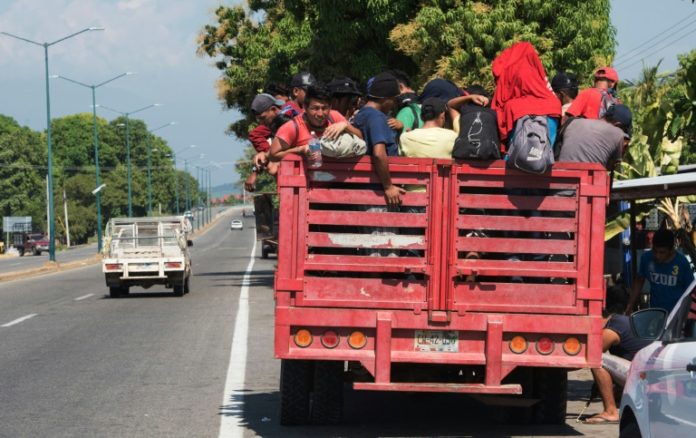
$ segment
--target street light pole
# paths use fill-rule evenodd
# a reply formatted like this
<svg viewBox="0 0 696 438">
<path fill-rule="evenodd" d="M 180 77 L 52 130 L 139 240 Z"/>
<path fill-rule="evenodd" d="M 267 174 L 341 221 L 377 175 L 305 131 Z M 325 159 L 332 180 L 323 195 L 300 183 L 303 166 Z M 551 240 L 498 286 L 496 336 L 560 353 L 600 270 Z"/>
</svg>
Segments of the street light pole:
<svg viewBox="0 0 696 438">
<path fill-rule="evenodd" d="M 177 154 L 187 149 L 196 148 L 196 145 L 189 145 L 188 147 L 182 148 L 176 151 L 172 150 L 173 159 L 174 163 L 175 187 L 176 199 L 176 211 L 177 217 L 180 213 L 180 209 L 179 188 L 179 184 L 177 165 Z"/>
<path fill-rule="evenodd" d="M 93 116 L 93 138 L 94 144 L 95 170 L 95 188 L 100 188 L 100 177 L 99 146 L 98 130 L 96 110 L 96 89 L 125 76 L 135 74 L 132 72 L 125 72 L 100 83 L 91 85 L 66 77 L 59 75 L 50 76 L 53 78 L 59 78 L 77 85 L 91 89 Z M 102 250 L 102 230 L 101 197 L 101 190 L 97 190 L 95 196 L 97 215 L 97 251 L 99 254 Z"/>
<path fill-rule="evenodd" d="M 47 123 L 47 142 L 48 168 L 47 172 L 48 186 L 48 190 L 47 199 L 49 215 L 48 221 L 49 233 L 49 261 L 55 261 L 55 216 L 53 194 L 53 170 L 52 166 L 53 162 L 52 151 L 52 131 L 51 126 L 50 103 L 49 68 L 48 59 L 48 47 L 76 36 L 85 32 L 103 30 L 103 28 L 93 27 L 89 27 L 54 41 L 41 43 L 6 32 L 0 32 L 0 34 L 42 47 L 44 50 L 45 72 L 46 105 Z"/>
<path fill-rule="evenodd" d="M 132 217 L 132 171 L 129 136 L 129 117 L 134 114 L 156 106 L 161 106 L 161 104 L 155 103 L 143 107 L 129 112 L 124 112 L 101 105 L 101 108 L 120 114 L 125 117 L 125 128 L 126 130 L 125 139 L 127 154 L 127 171 L 128 203 L 128 218 Z"/>
<path fill-rule="evenodd" d="M 152 192 L 151 159 L 152 141 L 148 138 L 147 161 L 147 170 L 148 192 L 148 216 L 152 216 Z M 170 122 L 168 123 L 153 129 L 149 131 L 151 134 L 159 130 L 169 126 L 176 124 L 176 122 Z"/>
</svg>

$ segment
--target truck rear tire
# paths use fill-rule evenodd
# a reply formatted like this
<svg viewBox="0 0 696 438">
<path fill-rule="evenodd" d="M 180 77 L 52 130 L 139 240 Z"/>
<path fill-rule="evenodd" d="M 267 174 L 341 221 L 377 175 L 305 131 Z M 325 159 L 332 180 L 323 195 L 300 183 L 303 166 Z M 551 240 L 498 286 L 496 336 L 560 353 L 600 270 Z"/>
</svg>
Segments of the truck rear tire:
<svg viewBox="0 0 696 438">
<path fill-rule="evenodd" d="M 536 368 L 534 372 L 533 393 L 535 397 L 541 399 L 533 408 L 532 420 L 536 424 L 549 424 L 558 425 L 565 424 L 566 420 L 567 402 L 567 370 L 560 368 Z"/>
<path fill-rule="evenodd" d="M 314 381 L 311 399 L 311 414 L 310 419 L 313 424 L 322 425 L 334 425 L 341 422 L 343 410 L 344 368 L 344 361 L 320 361 L 315 363 L 314 370 Z"/>
<path fill-rule="evenodd" d="M 187 277 L 185 281 L 184 286 L 183 292 L 184 294 L 188 294 L 190 291 L 190 277 Z"/>
<path fill-rule="evenodd" d="M 121 295 L 121 287 L 117 286 L 110 286 L 109 289 L 110 298 L 119 298 Z"/>
<path fill-rule="evenodd" d="M 281 395 L 280 410 L 280 424 L 285 426 L 296 425 L 305 425 L 309 423 L 310 417 L 310 398 L 314 364 L 313 362 L 305 360 L 295 360 L 281 359 L 281 365 L 280 388 Z"/>
<path fill-rule="evenodd" d="M 174 285 L 173 290 L 174 295 L 178 297 L 182 297 L 184 294 L 184 285 L 183 283 L 181 284 Z"/>
<path fill-rule="evenodd" d="M 265 245 L 263 246 L 262 247 L 262 258 L 264 259 L 268 259 L 269 257 L 269 250 Z"/>
</svg>

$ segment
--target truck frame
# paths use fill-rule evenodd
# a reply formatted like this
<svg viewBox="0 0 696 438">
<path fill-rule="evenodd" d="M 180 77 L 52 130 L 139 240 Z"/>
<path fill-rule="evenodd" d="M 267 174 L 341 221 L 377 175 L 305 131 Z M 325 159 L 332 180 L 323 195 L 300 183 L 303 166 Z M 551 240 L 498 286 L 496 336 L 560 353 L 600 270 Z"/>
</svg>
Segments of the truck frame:
<svg viewBox="0 0 696 438">
<path fill-rule="evenodd" d="M 348 379 L 356 390 L 450 392 L 495 395 L 510 404 L 529 421 L 554 424 L 565 423 L 567 370 L 601 365 L 604 291 L 603 264 L 605 210 L 609 192 L 609 175 L 599 164 L 557 163 L 549 174 L 531 175 L 507 169 L 504 162 L 457 162 L 431 159 L 389 158 L 393 184 L 420 187 L 403 195 L 400 209 L 386 209 L 383 194 L 369 157 L 338 161 L 326 160 L 320 169 L 308 169 L 298 156 L 282 160 L 278 180 L 280 207 L 278 263 L 275 280 L 275 355 L 281 362 L 281 424 L 332 424 L 341 420 L 343 382 Z"/>
<path fill-rule="evenodd" d="M 191 227 L 187 219 L 181 215 L 172 217 L 114 218 L 109 221 L 105 234 L 104 253 L 102 268 L 112 298 L 128 295 L 130 286 L 141 286 L 145 288 L 160 284 L 173 289 L 175 295 L 181 296 L 189 292 L 192 267 L 188 249 L 193 244 L 187 237 Z"/>
</svg>

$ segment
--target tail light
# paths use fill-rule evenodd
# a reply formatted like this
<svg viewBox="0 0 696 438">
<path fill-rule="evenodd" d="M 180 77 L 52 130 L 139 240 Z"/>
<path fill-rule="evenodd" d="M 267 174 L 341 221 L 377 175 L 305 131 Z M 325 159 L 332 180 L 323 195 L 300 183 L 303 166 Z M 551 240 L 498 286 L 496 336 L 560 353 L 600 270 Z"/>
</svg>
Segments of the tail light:
<svg viewBox="0 0 696 438">
<path fill-rule="evenodd" d="M 541 337 L 543 338 L 538 339 L 536 343 L 536 348 L 537 352 L 543 355 L 548 355 L 552 353 L 554 349 L 554 342 L 550 338 L 546 337 Z"/>
<path fill-rule="evenodd" d="M 105 265 L 105 269 L 108 271 L 112 271 L 121 270 L 122 268 L 122 264 L 114 263 L 108 263 L 106 264 Z"/>
<path fill-rule="evenodd" d="M 299 347 L 304 348 L 308 347 L 313 341 L 312 335 L 309 330 L 305 329 L 300 329 L 295 333 L 294 340 L 295 344 Z"/>
<path fill-rule="evenodd" d="M 165 262 L 165 268 L 167 268 L 176 269 L 181 268 L 182 264 L 181 262 Z"/>
<path fill-rule="evenodd" d="M 581 343 L 577 338 L 573 337 L 568 337 L 563 344 L 563 348 L 566 354 L 571 355 L 577 355 L 580 351 L 582 347 Z"/>
<path fill-rule="evenodd" d="M 348 342 L 349 346 L 355 349 L 362 349 L 367 343 L 367 339 L 364 333 L 360 331 L 353 331 L 348 338 Z"/>
<path fill-rule="evenodd" d="M 321 337 L 321 342 L 324 347 L 329 348 L 334 348 L 338 346 L 340 341 L 340 338 L 336 331 L 330 330 L 326 330 Z"/>
<path fill-rule="evenodd" d="M 523 336 L 517 335 L 512 338 L 509 343 L 509 347 L 512 352 L 518 354 L 522 354 L 527 350 L 528 346 L 528 342 Z"/>
</svg>

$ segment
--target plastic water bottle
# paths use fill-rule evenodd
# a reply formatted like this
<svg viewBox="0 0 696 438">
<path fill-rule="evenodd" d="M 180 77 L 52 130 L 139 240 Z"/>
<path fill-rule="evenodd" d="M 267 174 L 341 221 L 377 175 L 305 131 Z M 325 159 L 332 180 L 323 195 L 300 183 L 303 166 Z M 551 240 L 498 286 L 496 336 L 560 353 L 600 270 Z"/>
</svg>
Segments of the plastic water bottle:
<svg viewBox="0 0 696 438">
<path fill-rule="evenodd" d="M 319 139 L 313 130 L 311 133 L 312 138 L 309 143 L 309 155 L 308 160 L 311 168 L 317 168 L 322 166 L 322 160 L 321 147 Z"/>
</svg>

